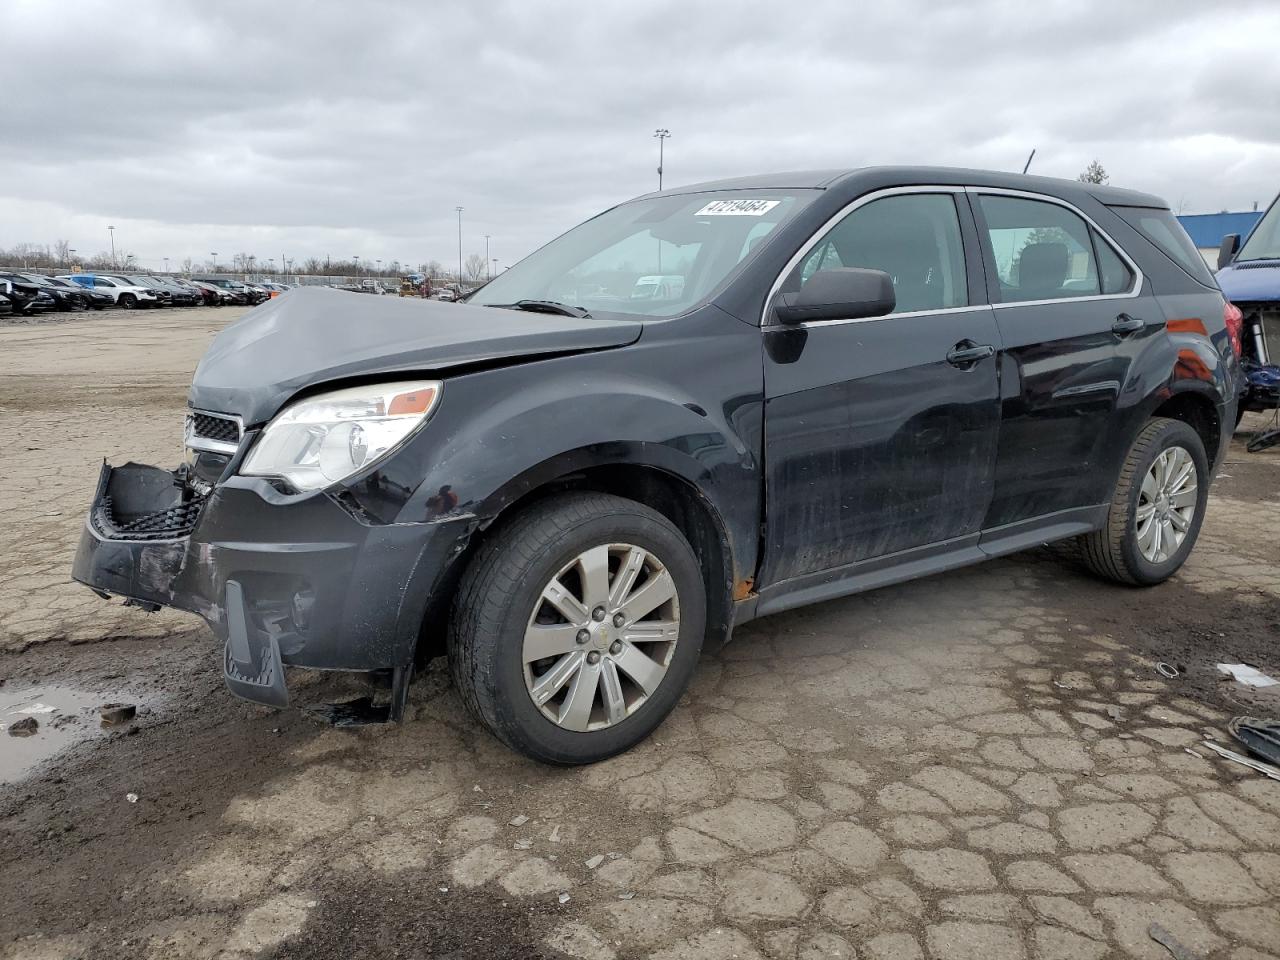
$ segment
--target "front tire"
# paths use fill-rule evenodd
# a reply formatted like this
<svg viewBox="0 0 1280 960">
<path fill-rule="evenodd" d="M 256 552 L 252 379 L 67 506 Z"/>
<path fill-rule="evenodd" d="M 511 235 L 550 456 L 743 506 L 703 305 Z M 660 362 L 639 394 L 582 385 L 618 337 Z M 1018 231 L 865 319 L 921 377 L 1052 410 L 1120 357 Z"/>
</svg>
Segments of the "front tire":
<svg viewBox="0 0 1280 960">
<path fill-rule="evenodd" d="M 1149 586 L 1165 581 L 1182 566 L 1195 543 L 1203 520 L 1208 491 L 1209 465 L 1200 436 L 1183 421 L 1157 417 L 1148 423 L 1129 449 L 1104 527 L 1081 538 L 1083 562 L 1096 574 L 1123 584 Z"/>
<path fill-rule="evenodd" d="M 132 294 L 126 293 L 120 296 L 119 301 L 119 305 L 124 309 L 130 310 L 134 309 L 138 306 L 138 302 L 136 296 Z"/>
<path fill-rule="evenodd" d="M 520 514 L 481 549 L 462 578 L 450 623 L 448 654 L 454 681 L 468 710 L 507 746 L 538 761 L 562 765 L 592 763 L 625 751 L 648 736 L 672 710 L 687 687 L 697 663 L 705 628 L 705 591 L 698 561 L 686 539 L 666 517 L 641 504 L 609 494 L 575 493 L 546 498 Z"/>
</svg>

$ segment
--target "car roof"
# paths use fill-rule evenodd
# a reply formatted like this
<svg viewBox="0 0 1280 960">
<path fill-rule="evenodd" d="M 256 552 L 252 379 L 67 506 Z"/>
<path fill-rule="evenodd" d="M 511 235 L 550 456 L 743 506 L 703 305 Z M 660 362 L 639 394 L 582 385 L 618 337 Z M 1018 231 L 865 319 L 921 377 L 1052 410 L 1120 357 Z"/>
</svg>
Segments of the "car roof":
<svg viewBox="0 0 1280 960">
<path fill-rule="evenodd" d="M 841 170 L 821 170 L 757 175 L 691 184 L 644 195 L 644 198 L 732 190 L 839 189 L 854 192 L 862 185 L 868 190 L 893 185 L 966 185 L 1021 190 L 1069 199 L 1087 195 L 1106 205 L 1168 208 L 1168 203 L 1158 196 L 1128 189 L 1069 180 L 999 171 L 927 166 L 873 166 Z"/>
</svg>

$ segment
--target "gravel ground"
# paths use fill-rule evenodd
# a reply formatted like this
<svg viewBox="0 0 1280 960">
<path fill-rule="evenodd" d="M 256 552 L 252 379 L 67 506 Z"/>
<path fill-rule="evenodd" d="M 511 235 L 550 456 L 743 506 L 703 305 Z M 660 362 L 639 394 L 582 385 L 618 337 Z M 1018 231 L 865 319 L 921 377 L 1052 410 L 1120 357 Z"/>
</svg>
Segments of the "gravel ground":
<svg viewBox="0 0 1280 960">
<path fill-rule="evenodd" d="M 413 690 L 408 723 L 351 733 L 236 701 L 223 691 L 213 636 L 195 619 L 107 604 L 67 581 L 70 561 L 101 458 L 172 464 L 179 459 L 184 388 L 211 335 L 239 312 L 196 309 L 74 319 L 0 328 L 0 676 L 8 702 L 94 703 L 127 698 L 142 708 L 131 725 L 95 731 L 85 709 L 40 715 L 43 730 L 81 732 L 55 759 L 0 788 L 0 958 L 495 957 L 944 960 L 1171 956 L 1147 934 L 1156 919 L 1196 958 L 1258 960 L 1280 954 L 1280 784 L 1218 759 L 1200 744 L 1235 714 L 1280 715 L 1280 694 L 1219 680 L 1214 663 L 1244 660 L 1280 677 L 1280 450 L 1248 456 L 1241 433 L 1217 483 L 1198 550 L 1178 578 L 1153 590 L 1126 590 L 1093 580 L 1043 550 L 755 622 L 701 662 L 691 691 L 655 737 L 627 755 L 583 770 L 549 770 L 513 756 L 468 722 L 438 663 Z M 339 681 L 298 676 L 300 700 L 333 696 Z M 22 742 L 0 735 L 0 774 Z M 1156 672 L 1158 661 L 1180 670 L 1172 680 Z"/>
</svg>

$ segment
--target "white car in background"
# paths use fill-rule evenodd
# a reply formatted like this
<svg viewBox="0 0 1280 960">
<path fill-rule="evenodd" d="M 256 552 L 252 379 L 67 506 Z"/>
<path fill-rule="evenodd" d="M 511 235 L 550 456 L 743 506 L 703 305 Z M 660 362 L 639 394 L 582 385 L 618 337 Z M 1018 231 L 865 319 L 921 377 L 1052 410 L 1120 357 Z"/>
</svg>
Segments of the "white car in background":
<svg viewBox="0 0 1280 960">
<path fill-rule="evenodd" d="M 95 274 L 60 275 L 59 279 L 71 280 L 83 286 L 106 294 L 112 297 L 118 307 L 129 309 L 145 307 L 155 307 L 159 305 L 158 293 L 153 289 L 139 285 L 121 277 Z"/>
</svg>

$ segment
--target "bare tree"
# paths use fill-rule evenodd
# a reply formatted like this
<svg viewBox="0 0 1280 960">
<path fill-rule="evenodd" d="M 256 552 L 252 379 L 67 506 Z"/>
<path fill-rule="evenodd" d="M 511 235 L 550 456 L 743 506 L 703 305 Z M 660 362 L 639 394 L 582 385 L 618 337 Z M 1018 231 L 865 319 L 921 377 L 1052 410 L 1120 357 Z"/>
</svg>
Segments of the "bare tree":
<svg viewBox="0 0 1280 960">
<path fill-rule="evenodd" d="M 56 265 L 70 265 L 71 257 L 69 242 L 64 239 L 59 239 L 55 241 L 53 249 L 53 255 Z"/>
<path fill-rule="evenodd" d="M 471 282 L 477 282 L 482 280 L 486 277 L 487 269 L 487 262 L 483 254 L 473 253 L 467 257 L 464 266 L 464 274 L 466 279 Z"/>
<path fill-rule="evenodd" d="M 436 278 L 445 276 L 445 269 L 439 260 L 431 260 L 422 266 L 422 272 L 431 277 Z"/>
<path fill-rule="evenodd" d="M 192 258 L 189 256 L 183 259 L 180 265 L 182 273 L 186 276 L 190 276 L 194 269 L 194 263 Z"/>
<path fill-rule="evenodd" d="M 305 274 L 318 275 L 322 273 L 324 269 L 324 263 L 315 257 L 310 257 L 303 262 L 301 271 Z"/>
<path fill-rule="evenodd" d="M 1106 184 L 1109 180 L 1109 176 L 1105 169 L 1095 157 L 1077 179 L 1080 182 L 1095 184 Z"/>
</svg>

